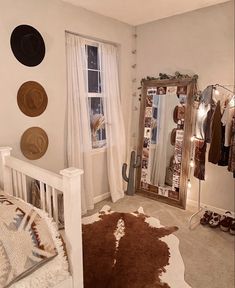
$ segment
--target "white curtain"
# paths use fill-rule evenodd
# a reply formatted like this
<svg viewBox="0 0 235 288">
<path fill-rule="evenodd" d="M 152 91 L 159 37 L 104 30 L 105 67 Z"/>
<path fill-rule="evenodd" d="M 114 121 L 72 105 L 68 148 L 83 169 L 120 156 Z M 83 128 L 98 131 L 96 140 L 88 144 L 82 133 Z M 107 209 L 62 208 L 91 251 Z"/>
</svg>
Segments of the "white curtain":
<svg viewBox="0 0 235 288">
<path fill-rule="evenodd" d="M 168 130 L 167 123 L 168 123 L 167 118 L 172 116 L 168 113 L 167 95 L 159 95 L 158 111 L 157 122 L 157 138 L 156 145 L 155 149 L 153 149 L 152 161 L 151 178 L 151 182 L 153 185 L 157 185 L 164 186 L 165 184 L 166 169 L 167 151 L 168 147 L 167 142 L 168 133 L 167 135 Z"/>
<path fill-rule="evenodd" d="M 86 58 L 85 43 L 83 39 L 70 33 L 66 33 L 67 72 L 67 95 L 67 136 L 66 134 L 67 145 L 66 149 L 67 161 L 68 166 L 80 168 L 84 170 L 84 174 L 82 177 L 82 213 L 84 214 L 88 210 L 94 208 L 93 194 L 93 185 L 91 149 L 90 121 L 89 114 L 89 110 L 87 92 L 87 77 L 85 68 L 86 66 Z"/>
<path fill-rule="evenodd" d="M 124 124 L 121 107 L 120 99 L 118 69 L 118 60 L 117 49 L 115 46 L 107 44 L 101 44 L 101 48 L 102 70 L 103 70 L 102 77 L 102 84 L 104 96 L 104 108 L 106 121 L 107 149 L 107 159 L 108 177 L 110 189 L 112 199 L 113 203 L 124 196 L 122 174 L 121 175 L 122 165 L 125 160 L 126 147 L 125 134 Z"/>
<path fill-rule="evenodd" d="M 68 165 L 80 168 L 84 170 L 84 175 L 82 181 L 82 212 L 84 213 L 88 210 L 94 208 L 93 197 L 93 183 L 92 166 L 90 121 L 87 88 L 87 58 L 85 48 L 87 40 L 67 32 L 66 34 L 67 69 L 68 93 L 67 122 L 67 143 L 66 152 Z M 107 149 L 107 173 L 110 191 L 113 203 L 124 196 L 122 174 L 122 165 L 125 160 L 126 146 L 124 125 L 121 108 L 119 88 L 118 63 L 117 48 L 111 44 L 99 43 L 99 54 L 101 61 L 101 80 L 104 109 Z"/>
</svg>

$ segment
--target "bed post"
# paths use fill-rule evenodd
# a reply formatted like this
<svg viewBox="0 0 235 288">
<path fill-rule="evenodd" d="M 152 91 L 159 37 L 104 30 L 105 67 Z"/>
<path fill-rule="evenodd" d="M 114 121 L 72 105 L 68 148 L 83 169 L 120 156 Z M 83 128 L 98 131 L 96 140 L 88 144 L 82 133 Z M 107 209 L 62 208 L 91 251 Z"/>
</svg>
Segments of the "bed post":
<svg viewBox="0 0 235 288">
<path fill-rule="evenodd" d="M 7 193 L 12 195 L 13 193 L 12 181 L 12 177 L 11 168 L 7 167 L 5 164 L 5 158 L 6 156 L 10 156 L 12 148 L 8 147 L 0 147 L 0 188 L 2 188 Z"/>
<path fill-rule="evenodd" d="M 83 174 L 83 170 L 71 167 L 60 171 L 60 173 L 63 177 L 63 184 L 64 206 L 64 214 L 66 242 L 66 247 L 70 256 L 69 263 L 70 261 L 70 268 L 72 275 L 74 288 L 83 288 L 83 260 L 82 243 L 81 208 L 81 175 Z"/>
</svg>

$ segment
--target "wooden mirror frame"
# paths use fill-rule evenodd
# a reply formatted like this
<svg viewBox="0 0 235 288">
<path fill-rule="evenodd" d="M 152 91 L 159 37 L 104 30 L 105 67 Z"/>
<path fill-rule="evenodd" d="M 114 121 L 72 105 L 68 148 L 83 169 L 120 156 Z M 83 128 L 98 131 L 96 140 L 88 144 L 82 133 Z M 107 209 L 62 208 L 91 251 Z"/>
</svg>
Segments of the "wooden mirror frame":
<svg viewBox="0 0 235 288">
<path fill-rule="evenodd" d="M 179 192 L 179 198 L 178 200 L 160 195 L 158 193 L 158 187 L 151 185 L 153 187 L 148 190 L 141 187 L 141 177 L 142 165 L 137 168 L 136 175 L 136 193 L 180 208 L 185 209 L 186 207 L 188 179 L 189 176 L 190 166 L 189 164 L 191 155 L 192 143 L 190 139 L 193 135 L 193 128 L 195 116 L 194 101 L 194 96 L 197 90 L 197 77 L 187 77 L 180 79 L 152 80 L 142 80 L 142 94 L 140 107 L 139 122 L 139 132 L 137 153 L 141 158 L 141 164 L 142 162 L 142 154 L 144 138 L 144 122 L 146 103 L 147 89 L 151 87 L 156 87 L 183 86 L 187 86 L 187 96 L 185 116 L 184 123 L 184 132 L 182 158 L 180 177 Z"/>
</svg>

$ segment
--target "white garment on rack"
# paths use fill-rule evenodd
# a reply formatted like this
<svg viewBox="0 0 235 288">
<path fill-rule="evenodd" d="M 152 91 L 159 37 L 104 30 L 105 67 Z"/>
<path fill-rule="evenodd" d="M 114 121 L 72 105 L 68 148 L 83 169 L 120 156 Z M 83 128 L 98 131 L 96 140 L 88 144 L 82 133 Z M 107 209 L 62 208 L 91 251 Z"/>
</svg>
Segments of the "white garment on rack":
<svg viewBox="0 0 235 288">
<path fill-rule="evenodd" d="M 198 110 L 197 109 L 196 119 L 195 136 L 199 139 L 205 139 L 204 125 L 205 119 L 206 121 L 207 114 L 210 109 L 211 105 L 206 105 L 204 102 L 200 104 Z"/>
<path fill-rule="evenodd" d="M 225 126 L 225 141 L 224 146 L 228 147 L 229 145 L 230 147 L 231 140 L 231 136 L 232 118 L 234 117 L 235 113 L 235 97 L 233 96 L 229 103 L 227 105 L 224 111 L 223 115 L 221 119 L 223 126 Z"/>
</svg>

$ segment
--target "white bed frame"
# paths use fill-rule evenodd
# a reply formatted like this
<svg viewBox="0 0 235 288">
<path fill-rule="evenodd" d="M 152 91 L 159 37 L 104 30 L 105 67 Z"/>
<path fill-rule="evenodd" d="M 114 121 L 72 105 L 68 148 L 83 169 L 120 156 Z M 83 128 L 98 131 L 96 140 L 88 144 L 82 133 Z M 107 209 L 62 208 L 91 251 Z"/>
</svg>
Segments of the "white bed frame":
<svg viewBox="0 0 235 288">
<path fill-rule="evenodd" d="M 20 198 L 29 203 L 29 195 L 27 187 L 28 179 L 32 178 L 38 180 L 40 184 L 40 195 L 41 207 L 58 223 L 58 193 L 63 193 L 64 205 L 65 238 L 67 252 L 69 260 L 71 276 L 68 279 L 56 286 L 56 288 L 83 288 L 83 271 L 82 248 L 81 212 L 81 175 L 83 174 L 83 170 L 71 167 L 60 171 L 60 175 L 38 167 L 24 161 L 18 159 L 10 155 L 12 149 L 8 147 L 0 147 L 0 167 L 1 185 L 4 191 L 9 194 Z"/>
</svg>

